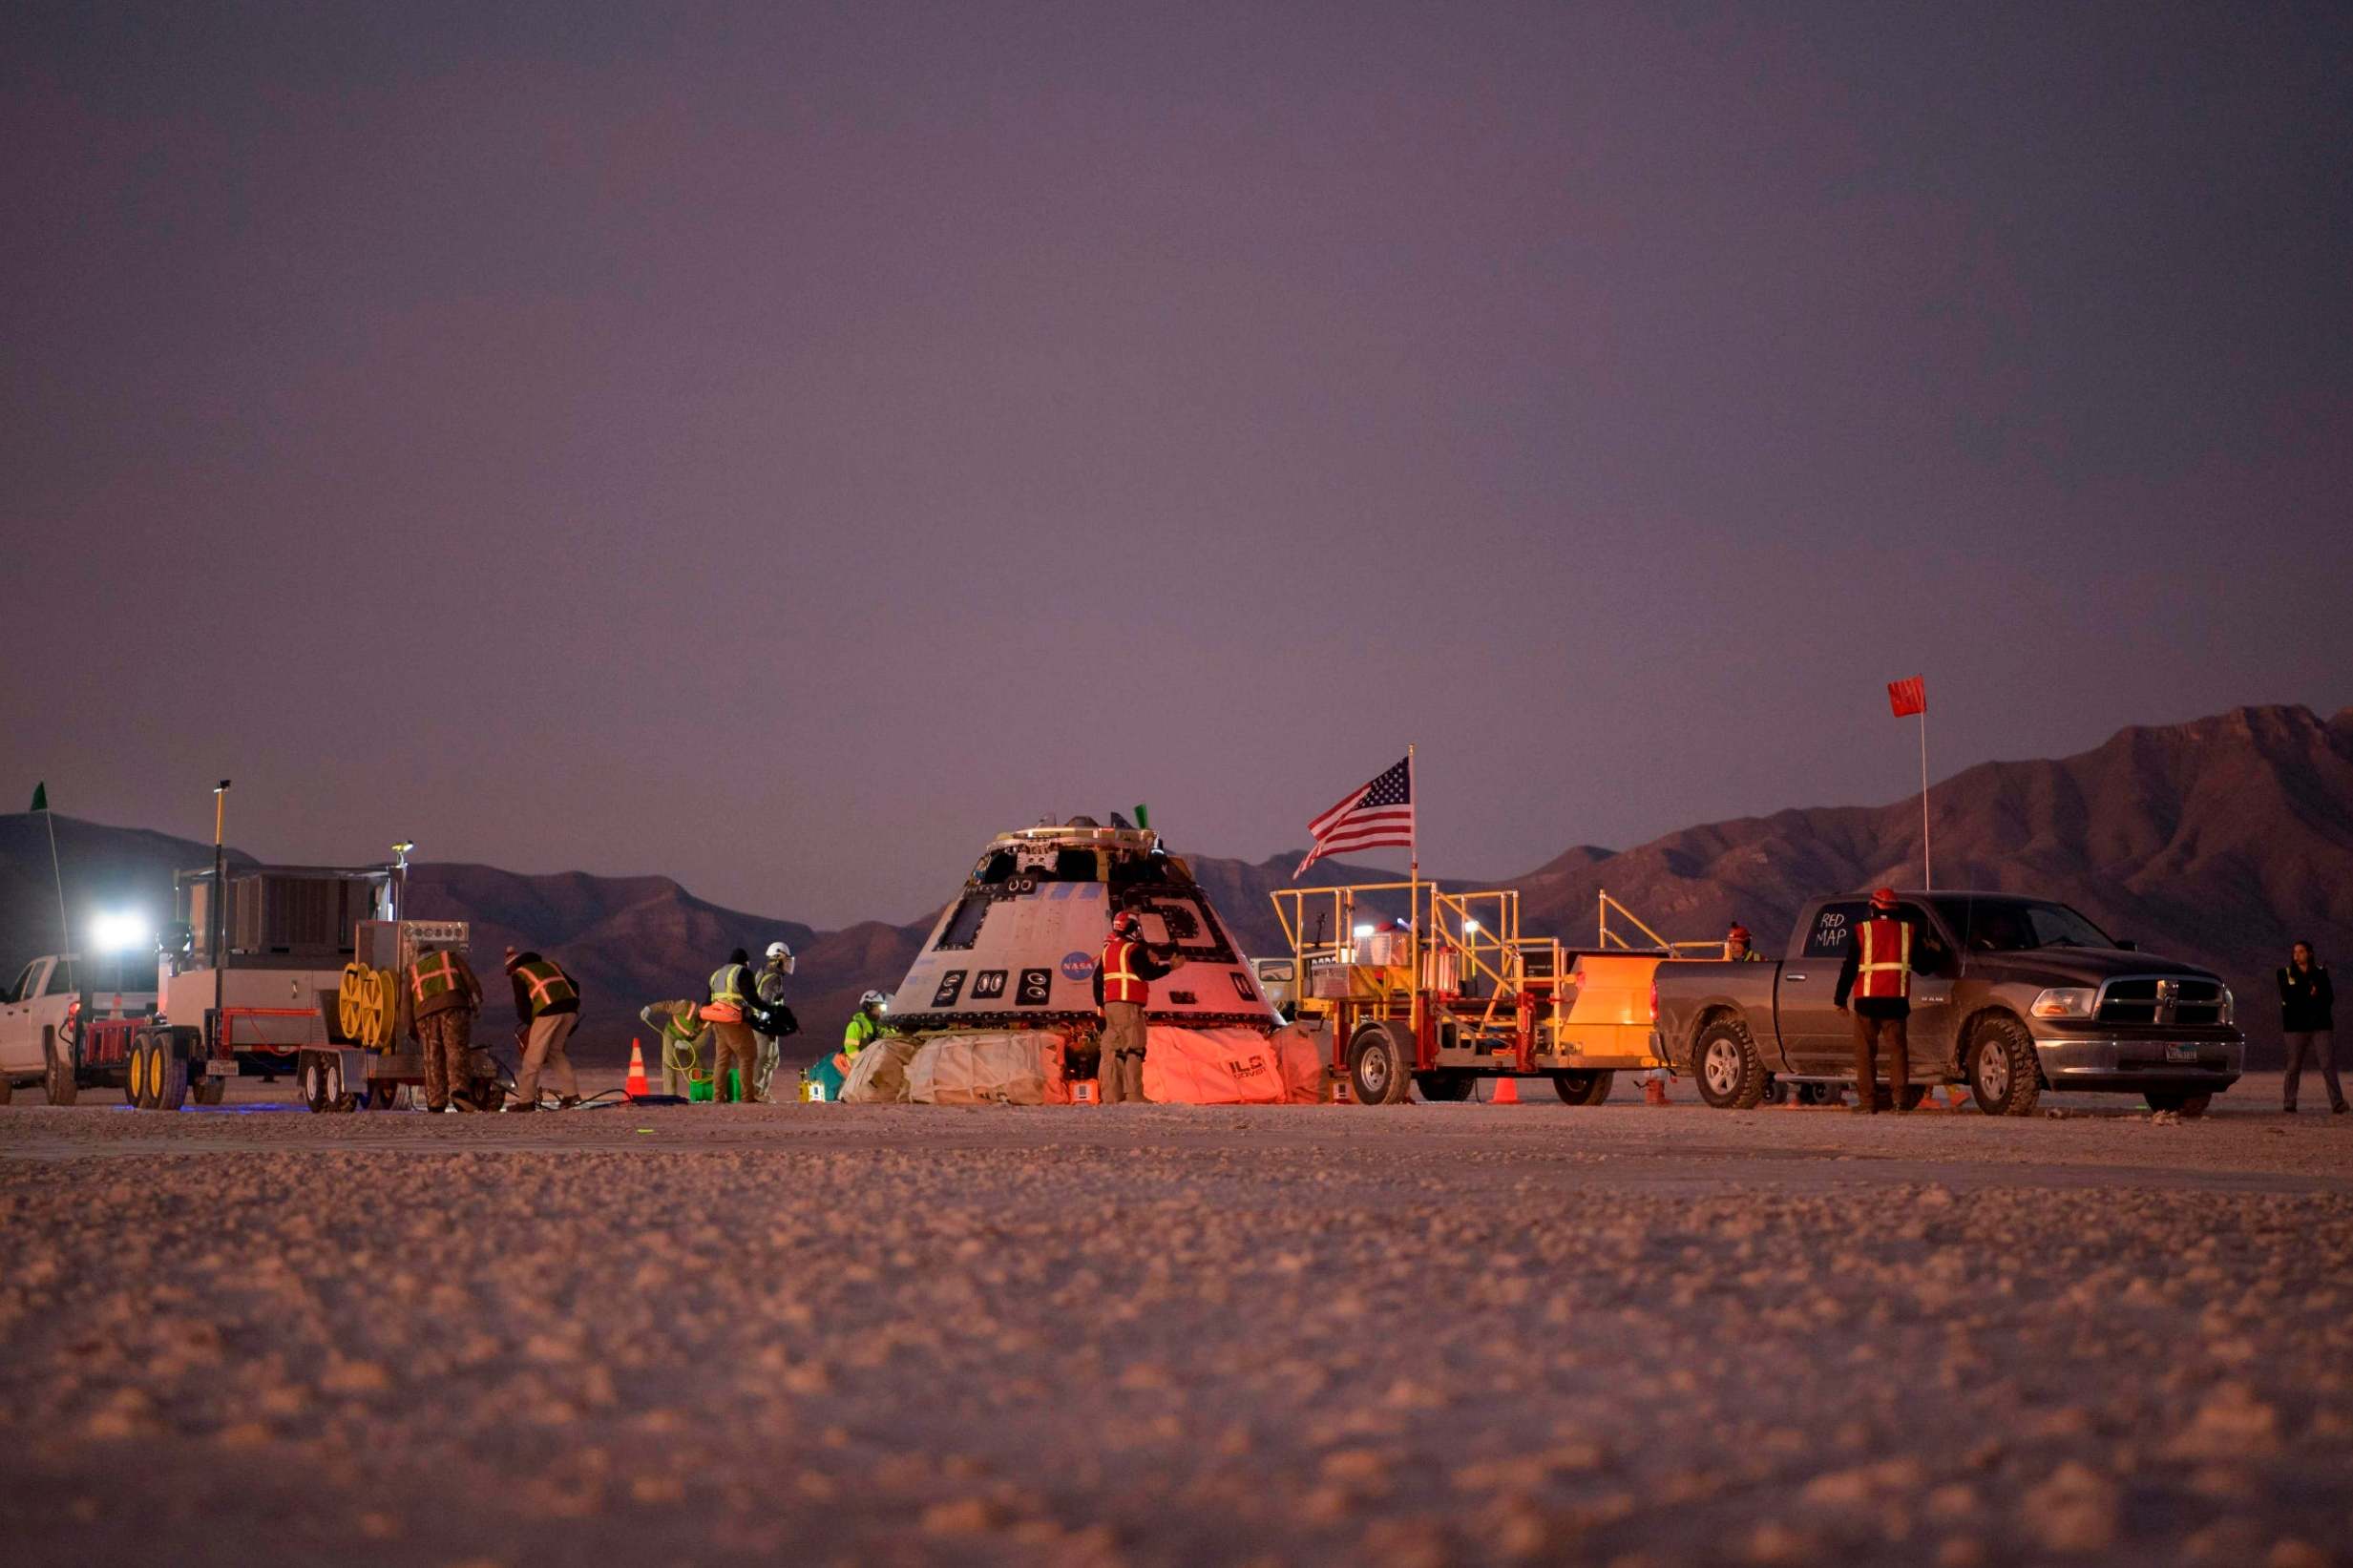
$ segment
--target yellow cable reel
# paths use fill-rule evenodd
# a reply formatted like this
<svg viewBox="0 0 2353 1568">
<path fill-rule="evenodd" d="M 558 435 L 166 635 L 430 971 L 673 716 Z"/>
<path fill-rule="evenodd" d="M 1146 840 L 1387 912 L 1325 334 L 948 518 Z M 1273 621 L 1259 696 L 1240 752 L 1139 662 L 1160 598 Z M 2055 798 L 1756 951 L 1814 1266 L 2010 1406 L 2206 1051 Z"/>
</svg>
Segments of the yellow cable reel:
<svg viewBox="0 0 2353 1568">
<path fill-rule="evenodd" d="M 347 1038 L 375 1051 L 390 1050 L 397 1022 L 398 980 L 393 971 L 372 970 L 355 960 L 345 968 L 339 991 L 338 1010 L 341 1031 Z"/>
</svg>

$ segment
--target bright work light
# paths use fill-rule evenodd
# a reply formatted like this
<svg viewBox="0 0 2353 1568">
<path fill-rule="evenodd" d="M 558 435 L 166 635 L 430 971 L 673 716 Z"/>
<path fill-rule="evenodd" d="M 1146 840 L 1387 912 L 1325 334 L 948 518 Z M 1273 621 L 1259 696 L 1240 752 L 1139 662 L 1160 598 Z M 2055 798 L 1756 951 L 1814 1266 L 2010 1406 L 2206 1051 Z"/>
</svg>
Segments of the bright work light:
<svg viewBox="0 0 2353 1568">
<path fill-rule="evenodd" d="M 154 927 L 143 915 L 130 911 L 110 911 L 99 915 L 94 920 L 91 930 L 92 945 L 95 951 L 102 953 L 127 952 L 154 943 Z"/>
</svg>

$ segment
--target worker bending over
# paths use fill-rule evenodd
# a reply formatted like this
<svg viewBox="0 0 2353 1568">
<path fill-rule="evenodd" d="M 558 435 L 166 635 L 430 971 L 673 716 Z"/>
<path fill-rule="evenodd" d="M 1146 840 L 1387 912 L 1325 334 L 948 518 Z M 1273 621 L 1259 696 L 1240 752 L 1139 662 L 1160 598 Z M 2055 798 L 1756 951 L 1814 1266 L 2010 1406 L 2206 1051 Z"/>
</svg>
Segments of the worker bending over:
<svg viewBox="0 0 2353 1568">
<path fill-rule="evenodd" d="M 785 979 L 793 972 L 797 962 L 788 944 L 779 939 L 767 946 L 765 964 L 756 978 L 756 995 L 765 1016 L 790 1015 L 785 1005 Z M 765 1102 L 770 1100 L 772 1081 L 779 1062 L 782 1039 L 787 1030 L 764 1028 L 757 1032 L 756 1099 Z"/>
<path fill-rule="evenodd" d="M 1887 1040 L 1892 1108 L 1900 1114 L 1908 1108 L 1908 1000 L 1914 963 L 1915 928 L 1901 912 L 1897 893 L 1883 887 L 1871 895 L 1869 915 L 1859 924 L 1843 961 L 1834 1000 L 1840 1012 L 1852 1005 L 1858 1103 L 1848 1109 L 1853 1113 L 1875 1114 L 1879 1111 L 1877 1061 L 1879 1040 Z"/>
<path fill-rule="evenodd" d="M 715 1043 L 713 1080 L 713 1102 L 722 1104 L 729 1098 L 728 1074 L 731 1067 L 737 1075 L 734 1095 L 739 1103 L 760 1101 L 757 1078 L 758 1041 L 746 1015 L 755 992 L 747 951 L 740 948 L 731 951 L 727 962 L 712 973 L 708 981 L 709 1000 L 702 1014 L 712 1026 Z"/>
<path fill-rule="evenodd" d="M 484 997 L 481 985 L 463 953 L 452 949 L 421 952 L 406 971 L 413 1025 L 424 1053 L 428 1111 L 452 1114 L 477 1109 L 470 1098 L 472 1028 Z"/>
<path fill-rule="evenodd" d="M 506 950 L 505 969 L 511 979 L 523 1056 L 515 1087 L 516 1102 L 504 1107 L 510 1113 L 532 1113 L 538 1108 L 539 1079 L 544 1070 L 558 1095 L 558 1108 L 570 1109 L 581 1103 L 576 1076 L 565 1048 L 579 1017 L 579 991 L 576 981 L 560 966 L 533 951 L 518 951 L 511 947 Z"/>
<path fill-rule="evenodd" d="M 641 1012 L 641 1020 L 657 1031 L 661 1054 L 663 1095 L 691 1098 L 693 1082 L 704 1075 L 704 1053 L 712 1038 L 711 1027 L 701 1019 L 701 1005 L 687 998 L 653 1003 Z"/>
<path fill-rule="evenodd" d="M 1145 1015 L 1152 982 L 1181 967 L 1182 959 L 1165 960 L 1141 940 L 1141 920 L 1133 910 L 1115 915 L 1094 975 L 1095 998 L 1103 1017 L 1098 1071 L 1100 1099 L 1105 1104 L 1145 1100 L 1143 1075 L 1146 1045 Z"/>
</svg>

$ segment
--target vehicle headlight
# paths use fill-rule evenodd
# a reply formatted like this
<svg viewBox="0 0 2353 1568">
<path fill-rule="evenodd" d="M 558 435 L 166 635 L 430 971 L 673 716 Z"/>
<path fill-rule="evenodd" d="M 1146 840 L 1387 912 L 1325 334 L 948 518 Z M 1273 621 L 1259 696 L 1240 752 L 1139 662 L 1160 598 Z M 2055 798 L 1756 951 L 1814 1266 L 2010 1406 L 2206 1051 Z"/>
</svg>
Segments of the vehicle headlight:
<svg viewBox="0 0 2353 1568">
<path fill-rule="evenodd" d="M 2087 1018 L 2092 1016 L 2096 1008 L 2098 991 L 2093 988 L 2068 987 L 2048 989 L 2040 993 L 2028 1010 L 2037 1018 Z"/>
<path fill-rule="evenodd" d="M 2218 1007 L 2218 1021 L 2225 1026 L 2235 1024 L 2235 995 L 2229 988 L 2225 987 L 2221 990 Z"/>
</svg>

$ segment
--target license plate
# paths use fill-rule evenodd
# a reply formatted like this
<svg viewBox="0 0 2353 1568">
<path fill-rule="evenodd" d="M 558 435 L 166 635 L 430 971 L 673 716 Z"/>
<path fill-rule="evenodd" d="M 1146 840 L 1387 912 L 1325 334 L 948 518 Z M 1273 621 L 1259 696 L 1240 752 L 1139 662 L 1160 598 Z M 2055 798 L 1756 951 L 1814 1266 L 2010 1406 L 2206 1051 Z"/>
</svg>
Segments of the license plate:
<svg viewBox="0 0 2353 1568">
<path fill-rule="evenodd" d="M 2198 1056 L 2197 1049 L 2195 1045 L 2185 1044 L 2171 1044 L 2166 1047 L 2166 1060 L 2170 1063 L 2195 1063 Z"/>
<path fill-rule="evenodd" d="M 231 1077 L 238 1076 L 238 1063 L 233 1059 L 225 1060 L 215 1059 L 204 1062 L 203 1070 L 205 1077 Z"/>
</svg>

